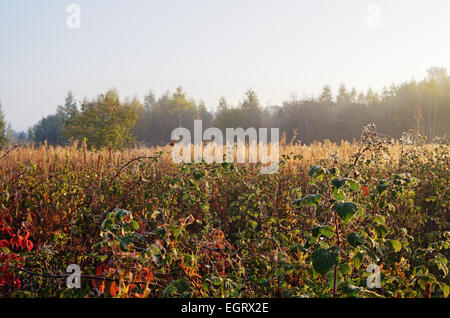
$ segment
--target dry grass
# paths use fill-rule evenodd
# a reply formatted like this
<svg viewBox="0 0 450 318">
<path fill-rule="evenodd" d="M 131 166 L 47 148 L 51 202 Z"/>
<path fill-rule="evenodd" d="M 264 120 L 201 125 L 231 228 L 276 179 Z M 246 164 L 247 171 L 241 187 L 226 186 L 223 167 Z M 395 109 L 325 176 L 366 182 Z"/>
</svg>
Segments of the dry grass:
<svg viewBox="0 0 450 318">
<path fill-rule="evenodd" d="M 141 156 L 151 156 L 162 151 L 162 159 L 159 163 L 170 165 L 172 148 L 168 145 L 163 147 L 135 148 L 119 151 L 110 150 L 92 151 L 87 149 L 85 144 L 74 143 L 70 146 L 50 146 L 45 144 L 39 145 L 30 144 L 13 146 L 0 152 L 0 172 L 6 173 L 17 168 L 18 165 L 36 165 L 39 169 L 50 171 L 56 166 L 63 164 L 69 161 L 73 168 L 94 165 L 106 167 L 116 167 L 134 158 Z M 322 160 L 335 159 L 341 162 L 348 162 L 357 149 L 358 145 L 344 141 L 339 144 L 333 143 L 329 141 L 318 142 L 308 145 L 302 145 L 291 142 L 287 143 L 282 141 L 279 148 L 280 155 L 291 153 L 301 155 L 303 164 L 307 165 L 316 163 Z M 389 157 L 387 155 L 385 160 L 392 164 L 397 162 L 402 152 L 402 146 L 399 142 L 395 142 L 394 144 L 388 147 Z M 247 146 L 246 157 L 248 160 L 248 148 Z M 435 145 L 428 145 L 432 149 Z"/>
</svg>

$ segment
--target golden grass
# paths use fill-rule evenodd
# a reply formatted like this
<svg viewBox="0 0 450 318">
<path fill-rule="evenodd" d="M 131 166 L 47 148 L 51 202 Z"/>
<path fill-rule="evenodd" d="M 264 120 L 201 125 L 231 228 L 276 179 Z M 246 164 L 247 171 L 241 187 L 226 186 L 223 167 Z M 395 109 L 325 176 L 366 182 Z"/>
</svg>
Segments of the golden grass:
<svg viewBox="0 0 450 318">
<path fill-rule="evenodd" d="M 116 167 L 134 158 L 141 156 L 151 156 L 158 152 L 163 153 L 160 163 L 170 165 L 172 148 L 168 145 L 163 147 L 134 148 L 121 151 L 116 151 L 109 149 L 97 151 L 88 150 L 85 144 L 74 143 L 70 146 L 50 146 L 45 144 L 39 145 L 29 144 L 11 147 L 0 152 L 0 171 L 4 173 L 17 169 L 18 165 L 37 165 L 39 169 L 50 170 L 56 166 L 63 164 L 69 161 L 72 167 L 81 167 L 85 165 L 93 166 L 92 165 Z M 303 164 L 314 164 L 321 160 L 324 160 L 332 158 L 344 162 L 351 160 L 352 155 L 357 151 L 358 145 L 344 141 L 338 144 L 328 141 L 318 142 L 308 145 L 302 145 L 291 142 L 289 143 L 282 141 L 279 148 L 279 155 L 292 153 L 301 155 Z M 397 162 L 402 152 L 402 145 L 396 141 L 393 145 L 388 146 L 389 157 L 385 159 L 391 163 Z M 429 145 L 426 147 L 434 147 L 434 145 Z"/>
</svg>

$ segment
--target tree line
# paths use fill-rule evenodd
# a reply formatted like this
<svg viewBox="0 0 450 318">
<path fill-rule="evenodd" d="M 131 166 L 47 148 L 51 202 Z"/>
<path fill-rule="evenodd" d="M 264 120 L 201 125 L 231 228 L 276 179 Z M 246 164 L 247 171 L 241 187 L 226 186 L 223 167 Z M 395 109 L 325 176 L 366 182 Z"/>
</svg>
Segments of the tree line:
<svg viewBox="0 0 450 318">
<path fill-rule="evenodd" d="M 355 89 L 347 89 L 343 83 L 335 94 L 329 86 L 324 86 L 320 96 L 298 98 L 294 96 L 279 105 L 262 106 L 254 90 L 248 90 L 239 105 L 230 105 L 224 97 L 220 98 L 215 112 L 210 112 L 203 101 L 197 102 L 191 98 L 179 87 L 173 92 L 168 92 L 157 98 L 150 90 L 141 102 L 136 98 L 128 98 L 121 100 L 117 89 L 112 89 L 92 100 L 85 99 L 81 102 L 77 102 L 74 95 L 69 92 L 63 105 L 57 107 L 56 113 L 46 116 L 26 132 L 13 133 L 0 109 L 0 145 L 4 145 L 14 139 L 20 142 L 46 143 L 52 145 L 66 145 L 75 140 L 84 140 L 90 148 L 112 147 L 116 149 L 138 145 L 150 146 L 168 144 L 170 140 L 172 130 L 178 127 L 184 127 L 193 130 L 193 121 L 200 118 L 203 122 L 203 130 L 209 127 L 228 128 L 279 128 L 289 140 L 296 136 L 303 144 L 327 139 L 336 142 L 343 140 L 351 141 L 358 138 L 361 127 L 369 123 L 375 123 L 379 131 L 398 139 L 404 132 L 412 129 L 431 140 L 437 136 L 448 136 L 450 132 L 450 77 L 444 68 L 434 67 L 428 70 L 426 78 L 421 81 L 412 80 L 398 85 L 393 85 L 377 93 L 371 89 L 366 92 L 359 92 Z"/>
</svg>

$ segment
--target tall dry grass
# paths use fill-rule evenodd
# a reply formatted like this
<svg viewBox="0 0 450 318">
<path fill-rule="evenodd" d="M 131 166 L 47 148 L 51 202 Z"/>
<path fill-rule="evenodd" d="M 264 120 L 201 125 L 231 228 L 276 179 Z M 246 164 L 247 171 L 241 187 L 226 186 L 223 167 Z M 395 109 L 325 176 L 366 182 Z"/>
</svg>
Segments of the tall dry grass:
<svg viewBox="0 0 450 318">
<path fill-rule="evenodd" d="M 142 156 L 151 156 L 161 152 L 161 159 L 159 164 L 166 165 L 172 165 L 171 153 L 173 148 L 169 145 L 162 147 L 134 148 L 119 151 L 115 151 L 111 149 L 97 150 L 91 150 L 87 149 L 86 144 L 76 142 L 69 146 L 51 146 L 46 144 L 36 145 L 32 144 L 16 145 L 0 151 L 0 173 L 7 174 L 21 165 L 36 165 L 40 170 L 49 171 L 54 170 L 55 166 L 59 166 L 70 161 L 70 167 L 82 169 L 85 165 L 91 167 L 94 165 L 113 168 L 121 165 L 135 158 Z M 329 141 L 317 142 L 307 145 L 302 145 L 293 141 L 287 142 L 282 138 L 279 147 L 279 152 L 280 156 L 284 154 L 294 154 L 302 156 L 302 162 L 306 165 L 312 165 L 322 160 L 333 159 L 343 163 L 351 160 L 352 156 L 358 149 L 358 144 L 344 141 L 338 144 Z M 386 159 L 386 164 L 395 164 L 399 159 L 405 147 L 398 142 L 394 142 L 392 145 L 388 146 L 388 155 Z M 248 160 L 248 146 L 246 152 L 246 157 Z M 434 145 L 429 145 L 426 147 L 434 147 Z"/>
</svg>

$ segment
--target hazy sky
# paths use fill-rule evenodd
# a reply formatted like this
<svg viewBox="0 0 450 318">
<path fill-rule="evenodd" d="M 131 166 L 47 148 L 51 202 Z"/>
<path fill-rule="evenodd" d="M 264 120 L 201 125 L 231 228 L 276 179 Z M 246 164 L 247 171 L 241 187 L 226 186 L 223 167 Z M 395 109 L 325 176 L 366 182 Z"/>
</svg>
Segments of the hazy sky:
<svg viewBox="0 0 450 318">
<path fill-rule="evenodd" d="M 95 96 L 111 87 L 116 87 L 122 97 L 136 95 L 141 99 L 151 87 L 158 96 L 181 85 L 195 100 L 203 99 L 210 110 L 217 106 L 219 97 L 225 96 L 231 104 L 239 103 L 246 89 L 254 88 L 263 104 L 279 104 L 293 93 L 318 95 L 323 85 L 328 83 L 335 91 L 341 81 L 349 87 L 381 89 L 385 85 L 423 77 L 430 66 L 443 66 L 450 70 L 450 0 L 382 0 L 376 1 L 354 0 L 178 0 L 0 0 L 0 98 L 7 120 L 11 122 L 15 130 L 22 130 L 37 122 L 41 117 L 54 112 L 57 105 L 62 104 L 68 90 L 72 90 L 78 99 Z M 77 3 L 81 9 L 81 29 L 70 29 L 66 22 L 69 15 L 66 10 L 70 3 Z"/>
</svg>

